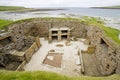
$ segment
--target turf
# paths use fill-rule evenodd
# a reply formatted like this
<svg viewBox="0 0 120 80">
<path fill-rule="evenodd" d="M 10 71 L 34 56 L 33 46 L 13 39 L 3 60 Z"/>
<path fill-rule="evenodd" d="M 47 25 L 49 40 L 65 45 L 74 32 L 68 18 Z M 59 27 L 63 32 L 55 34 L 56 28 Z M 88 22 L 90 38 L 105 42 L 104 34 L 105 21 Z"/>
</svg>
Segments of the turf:
<svg viewBox="0 0 120 80">
<path fill-rule="evenodd" d="M 120 5 L 116 6 L 111 6 L 99 7 L 92 7 L 94 8 L 105 9 L 120 9 Z"/>
<path fill-rule="evenodd" d="M 120 33 L 120 30 L 112 28 L 109 27 L 104 25 L 104 21 L 100 20 L 102 19 L 91 17 L 85 16 L 82 18 L 82 22 L 83 21 L 89 25 L 95 26 L 100 28 L 105 32 L 106 36 L 108 36 L 109 37 L 117 43 L 120 44 L 120 41 L 118 37 Z"/>
<path fill-rule="evenodd" d="M 59 74 L 52 72 L 39 71 L 35 71 L 29 72 L 31 71 L 27 72 L 29 71 L 22 72 L 18 72 L 8 71 L 0 71 L 0 80 L 120 80 L 120 75 L 117 75 L 117 74 L 105 77 L 94 77 L 86 76 L 72 77 Z"/>
<path fill-rule="evenodd" d="M 18 6 L 0 6 L 0 11 L 14 11 L 28 9 L 23 7 Z"/>
<path fill-rule="evenodd" d="M 0 18 L 0 30 L 5 29 L 11 22 L 12 24 L 12 21 L 6 20 L 1 20 Z"/>
</svg>

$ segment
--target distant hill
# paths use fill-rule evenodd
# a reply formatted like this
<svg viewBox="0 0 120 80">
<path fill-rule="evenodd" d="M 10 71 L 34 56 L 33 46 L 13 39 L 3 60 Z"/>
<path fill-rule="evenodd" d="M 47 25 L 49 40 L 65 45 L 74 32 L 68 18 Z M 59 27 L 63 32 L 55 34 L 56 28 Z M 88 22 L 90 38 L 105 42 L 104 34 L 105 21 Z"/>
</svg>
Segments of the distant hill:
<svg viewBox="0 0 120 80">
<path fill-rule="evenodd" d="M 17 6 L 0 6 L 0 11 L 15 11 L 22 10 L 26 10 L 30 8 L 28 8 Z"/>
<path fill-rule="evenodd" d="M 104 9 L 120 9 L 120 5 L 116 6 L 111 6 L 99 7 L 91 7 L 93 8 Z"/>
</svg>

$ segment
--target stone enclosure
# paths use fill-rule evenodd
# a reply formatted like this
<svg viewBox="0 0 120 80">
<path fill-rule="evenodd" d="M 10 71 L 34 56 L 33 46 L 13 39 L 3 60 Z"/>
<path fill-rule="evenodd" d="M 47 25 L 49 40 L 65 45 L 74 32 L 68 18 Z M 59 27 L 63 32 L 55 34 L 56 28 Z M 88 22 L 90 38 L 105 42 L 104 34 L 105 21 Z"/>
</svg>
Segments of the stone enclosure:
<svg viewBox="0 0 120 80">
<path fill-rule="evenodd" d="M 31 19 L 27 20 L 19 21 L 8 26 L 8 31 L 6 32 L 1 32 L 0 37 L 0 67 L 1 69 L 14 70 L 22 70 L 23 66 L 28 62 L 29 62 L 33 54 L 39 49 L 41 45 L 39 41 L 39 37 L 43 37 L 46 39 L 52 40 L 50 35 L 53 35 L 49 33 L 51 29 L 57 28 L 57 30 L 61 30 L 61 28 L 65 28 L 68 32 L 66 36 L 67 40 L 71 39 L 69 38 L 71 37 L 78 38 L 82 38 L 86 39 L 85 44 L 89 45 L 89 50 L 87 51 L 82 51 L 83 56 L 83 60 L 84 68 L 85 69 L 84 74 L 89 75 L 99 76 L 104 75 L 108 75 L 116 73 L 120 73 L 120 49 L 119 45 L 118 45 L 108 37 L 106 35 L 105 37 L 104 30 L 103 32 L 100 28 L 92 26 L 88 26 L 88 25 L 82 22 L 80 22 L 76 20 L 72 20 L 56 19 L 50 18 L 52 19 L 35 18 L 37 19 Z M 89 64 L 93 64 L 94 62 L 97 72 L 98 70 L 98 74 L 92 74 L 88 72 L 90 70 L 87 70 L 89 66 L 86 65 L 89 63 Z M 86 55 L 92 57 L 90 56 L 94 57 L 95 61 L 91 62 L 85 57 Z M 62 39 L 57 39 L 60 40 Z M 93 49 L 95 50 L 90 50 Z"/>
</svg>

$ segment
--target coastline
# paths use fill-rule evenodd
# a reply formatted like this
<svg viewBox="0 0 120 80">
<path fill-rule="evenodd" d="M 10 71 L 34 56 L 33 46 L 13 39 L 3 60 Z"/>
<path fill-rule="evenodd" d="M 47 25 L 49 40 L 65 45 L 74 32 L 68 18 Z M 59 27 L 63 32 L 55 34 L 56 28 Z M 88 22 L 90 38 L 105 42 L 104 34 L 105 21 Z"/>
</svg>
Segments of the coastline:
<svg viewBox="0 0 120 80">
<path fill-rule="evenodd" d="M 119 11 L 120 7 L 118 8 L 116 8 L 112 7 L 114 8 L 110 7 L 90 7 L 93 9 L 118 9 Z"/>
<path fill-rule="evenodd" d="M 30 18 L 45 17 L 65 17 L 63 18 L 67 17 L 80 18 L 85 15 L 70 13 L 66 13 L 58 10 L 62 10 L 65 11 L 66 10 L 67 12 L 67 9 L 53 8 L 47 9 L 49 8 L 45 8 L 41 9 L 43 8 L 39 9 L 28 10 L 22 11 L 4 11 L 0 12 L 0 19 L 9 20 L 15 21 L 18 20 Z M 105 25 L 110 27 L 115 28 L 120 30 L 120 26 L 119 28 L 120 24 L 120 19 L 117 17 L 110 17 L 96 16 L 90 16 L 93 17 L 102 19 L 105 23 Z"/>
</svg>

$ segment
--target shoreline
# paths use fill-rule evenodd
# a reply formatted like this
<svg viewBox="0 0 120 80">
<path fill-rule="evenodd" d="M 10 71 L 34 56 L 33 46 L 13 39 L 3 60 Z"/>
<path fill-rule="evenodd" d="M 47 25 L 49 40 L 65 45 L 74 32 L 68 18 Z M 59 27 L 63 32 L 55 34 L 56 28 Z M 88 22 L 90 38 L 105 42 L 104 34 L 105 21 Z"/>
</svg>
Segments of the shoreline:
<svg viewBox="0 0 120 80">
<path fill-rule="evenodd" d="M 68 10 L 66 9 L 49 9 L 45 8 L 47 9 L 29 9 L 23 10 L 11 11 L 0 11 L 0 12 L 4 12 L 15 13 L 22 13 L 33 12 L 42 11 L 40 12 L 45 11 L 55 11 L 64 10 Z"/>
<path fill-rule="evenodd" d="M 114 10 L 115 9 L 120 10 L 120 8 L 116 8 L 104 7 L 90 7 L 93 9 L 113 9 Z"/>
<path fill-rule="evenodd" d="M 63 13 L 65 12 L 58 13 L 56 14 L 52 12 L 53 13 L 47 11 L 54 11 L 63 10 L 67 10 L 65 9 L 49 9 L 45 8 L 47 9 L 36 9 L 28 11 L 21 12 L 19 11 L 20 12 L 16 11 L 12 12 L 14 11 L 5 12 L 7 11 L 3 12 L 5 11 L 0 12 L 0 19 L 6 20 L 10 20 L 14 21 L 24 19 L 31 18 L 46 17 L 66 17 L 81 18 L 83 15 L 84 17 L 84 15 L 69 13 Z M 106 26 L 118 29 L 120 30 L 120 26 L 119 28 L 120 24 L 120 19 L 117 17 L 110 17 L 96 16 L 92 16 L 90 17 L 100 18 L 104 21 Z"/>
</svg>

